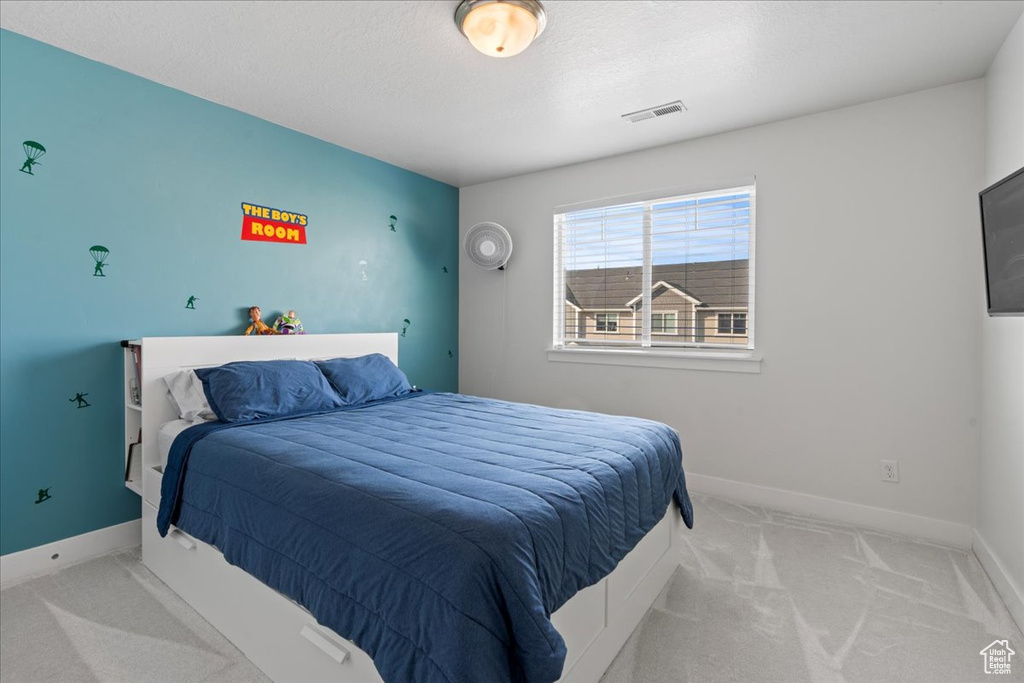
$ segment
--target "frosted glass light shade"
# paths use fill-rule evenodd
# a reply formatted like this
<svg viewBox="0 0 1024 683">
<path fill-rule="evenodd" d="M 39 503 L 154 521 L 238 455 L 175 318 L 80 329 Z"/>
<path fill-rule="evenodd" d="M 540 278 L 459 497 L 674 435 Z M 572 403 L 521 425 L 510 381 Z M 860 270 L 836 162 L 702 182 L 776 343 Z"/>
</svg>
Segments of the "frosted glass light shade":
<svg viewBox="0 0 1024 683">
<path fill-rule="evenodd" d="M 510 57 L 520 53 L 543 31 L 545 24 L 545 13 L 540 3 L 533 0 L 463 0 L 456 12 L 456 22 L 462 32 L 477 50 L 489 56 L 501 58 Z"/>
</svg>

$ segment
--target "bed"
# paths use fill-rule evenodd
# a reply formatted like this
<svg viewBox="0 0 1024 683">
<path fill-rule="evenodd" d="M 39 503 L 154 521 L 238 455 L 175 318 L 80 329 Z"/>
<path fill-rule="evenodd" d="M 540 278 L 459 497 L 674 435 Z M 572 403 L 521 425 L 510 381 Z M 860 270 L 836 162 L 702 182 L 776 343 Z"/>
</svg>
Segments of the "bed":
<svg viewBox="0 0 1024 683">
<path fill-rule="evenodd" d="M 692 523 L 676 434 L 665 425 L 632 418 L 618 418 L 441 393 L 417 392 L 385 400 L 275 419 L 176 427 L 158 380 L 177 369 L 218 365 L 230 360 L 308 359 L 355 356 L 377 351 L 397 361 L 397 336 L 389 335 L 322 335 L 290 338 L 157 338 L 143 340 L 144 562 L 276 681 L 597 681 L 677 565 L 681 522 Z"/>
</svg>

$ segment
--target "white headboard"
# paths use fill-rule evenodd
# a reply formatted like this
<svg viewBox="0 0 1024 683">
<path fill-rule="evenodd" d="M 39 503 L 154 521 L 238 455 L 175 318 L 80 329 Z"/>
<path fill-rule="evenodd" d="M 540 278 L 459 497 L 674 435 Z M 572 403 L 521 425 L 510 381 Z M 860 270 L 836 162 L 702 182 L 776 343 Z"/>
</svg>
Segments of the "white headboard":
<svg viewBox="0 0 1024 683">
<path fill-rule="evenodd" d="M 179 417 L 168 400 L 168 392 L 163 377 L 181 369 L 215 366 L 233 361 L 286 359 L 305 360 L 360 356 L 373 353 L 382 353 L 398 364 L 398 333 L 247 336 L 151 337 L 142 338 L 141 381 L 142 415 L 142 464 L 144 471 L 161 464 L 156 435 L 162 425 Z"/>
</svg>

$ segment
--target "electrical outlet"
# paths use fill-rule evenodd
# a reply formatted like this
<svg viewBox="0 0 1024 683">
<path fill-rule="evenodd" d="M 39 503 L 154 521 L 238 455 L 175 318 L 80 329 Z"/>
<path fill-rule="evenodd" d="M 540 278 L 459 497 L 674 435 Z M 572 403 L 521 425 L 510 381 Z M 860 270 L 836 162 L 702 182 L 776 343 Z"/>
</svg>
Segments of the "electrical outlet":
<svg viewBox="0 0 1024 683">
<path fill-rule="evenodd" d="M 882 481 L 897 483 L 899 482 L 899 470 L 898 461 L 894 460 L 882 460 L 881 463 L 882 468 L 881 473 L 881 477 Z"/>
</svg>

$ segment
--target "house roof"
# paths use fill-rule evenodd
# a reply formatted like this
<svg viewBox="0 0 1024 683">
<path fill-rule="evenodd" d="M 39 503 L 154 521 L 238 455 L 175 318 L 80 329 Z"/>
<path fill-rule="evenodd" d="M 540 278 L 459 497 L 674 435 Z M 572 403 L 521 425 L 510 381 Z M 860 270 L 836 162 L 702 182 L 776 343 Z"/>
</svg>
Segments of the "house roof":
<svg viewBox="0 0 1024 683">
<path fill-rule="evenodd" d="M 700 305 L 704 303 L 683 289 L 663 280 L 652 283 L 652 296 L 656 297 L 662 295 L 661 289 L 673 292 L 679 296 L 685 298 L 691 303 Z M 639 293 L 625 304 L 631 307 L 641 303 L 643 293 Z"/>
<path fill-rule="evenodd" d="M 994 641 L 979 652 L 984 655 L 988 650 L 992 649 L 996 646 L 999 646 L 999 649 L 1005 649 L 1009 655 L 1017 654 L 1010 648 L 1008 640 L 1004 639 L 1005 640 L 998 640 Z"/>
<path fill-rule="evenodd" d="M 654 265 L 652 276 L 652 288 L 657 296 L 659 288 L 666 292 L 676 289 L 707 307 L 748 306 L 748 278 L 747 259 L 683 264 Z M 566 271 L 567 300 L 583 309 L 594 310 L 627 309 L 630 302 L 641 293 L 642 275 L 640 266 Z"/>
</svg>

